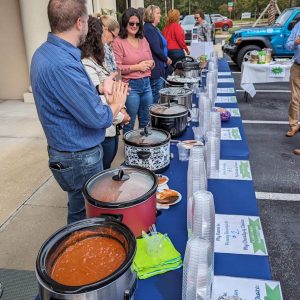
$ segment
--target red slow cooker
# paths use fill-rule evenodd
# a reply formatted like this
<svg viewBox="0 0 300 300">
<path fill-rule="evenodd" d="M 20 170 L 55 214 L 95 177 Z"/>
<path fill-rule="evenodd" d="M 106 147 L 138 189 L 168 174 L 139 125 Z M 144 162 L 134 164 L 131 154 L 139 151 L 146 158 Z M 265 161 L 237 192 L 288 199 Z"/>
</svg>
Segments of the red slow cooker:
<svg viewBox="0 0 300 300">
<path fill-rule="evenodd" d="M 111 215 L 122 221 L 132 230 L 136 237 L 140 237 L 143 231 L 148 231 L 150 226 L 156 222 L 156 192 L 158 184 L 156 175 L 150 170 L 138 167 L 124 166 L 117 167 L 119 168 L 105 170 L 89 179 L 84 185 L 83 190 L 83 194 L 85 198 L 86 213 L 88 218 Z"/>
</svg>

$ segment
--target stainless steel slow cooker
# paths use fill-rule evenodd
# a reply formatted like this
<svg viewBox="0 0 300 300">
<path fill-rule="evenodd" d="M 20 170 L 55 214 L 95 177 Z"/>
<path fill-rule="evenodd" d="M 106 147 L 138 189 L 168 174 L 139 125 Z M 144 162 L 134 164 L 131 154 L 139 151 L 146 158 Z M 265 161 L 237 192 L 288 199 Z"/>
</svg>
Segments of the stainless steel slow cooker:
<svg viewBox="0 0 300 300">
<path fill-rule="evenodd" d="M 150 170 L 138 167 L 128 166 L 121 166 L 117 168 L 105 170 L 95 175 L 84 184 L 83 193 L 85 200 L 85 204 L 87 217 L 97 217 L 104 215 L 114 216 L 124 223 L 132 230 L 136 237 L 142 236 L 142 231 L 147 232 L 152 224 L 156 224 L 156 192 L 158 184 L 156 175 Z"/>
<path fill-rule="evenodd" d="M 183 77 L 191 78 L 195 78 L 197 77 L 201 78 L 201 72 L 200 63 L 192 57 L 188 56 L 187 56 L 182 59 L 176 62 L 174 66 L 174 74 Z"/>
<path fill-rule="evenodd" d="M 145 168 L 150 170 L 156 173 L 162 172 L 168 168 L 170 163 L 170 141 L 171 137 L 168 131 L 158 129 L 145 127 L 144 129 L 133 130 L 128 132 L 124 134 L 125 152 L 125 164 L 131 166 L 137 166 Z"/>
<path fill-rule="evenodd" d="M 173 103 L 180 104 L 186 106 L 190 111 L 192 108 L 192 90 L 188 88 L 180 87 L 167 87 L 169 88 L 164 88 L 159 91 L 160 97 L 159 103 L 162 104 Z"/>
<path fill-rule="evenodd" d="M 56 299 L 77 300 L 130 300 L 134 299 L 135 292 L 137 285 L 137 278 L 136 274 L 131 268 L 136 249 L 136 242 L 135 237 L 131 230 L 125 225 L 119 222 L 113 220 L 102 218 L 92 218 L 70 224 L 62 228 L 49 237 L 42 246 L 38 254 L 36 262 L 36 275 L 39 287 L 39 296 L 41 300 L 52 300 Z M 98 281 L 87 284 L 76 286 L 63 284 L 53 279 L 52 271 L 60 257 L 69 251 L 67 254 L 72 254 L 75 244 L 90 240 L 99 237 L 103 237 L 111 240 L 124 250 L 125 258 L 123 262 L 113 273 Z M 78 278 L 74 271 L 63 267 L 62 272 L 70 272 Z"/>
<path fill-rule="evenodd" d="M 166 104 L 157 104 L 150 107 L 150 113 L 151 123 L 152 127 L 166 130 L 170 133 L 172 137 L 178 137 L 182 135 L 185 131 L 187 127 L 188 123 L 188 117 L 189 111 L 186 106 L 174 103 L 170 103 Z"/>
</svg>

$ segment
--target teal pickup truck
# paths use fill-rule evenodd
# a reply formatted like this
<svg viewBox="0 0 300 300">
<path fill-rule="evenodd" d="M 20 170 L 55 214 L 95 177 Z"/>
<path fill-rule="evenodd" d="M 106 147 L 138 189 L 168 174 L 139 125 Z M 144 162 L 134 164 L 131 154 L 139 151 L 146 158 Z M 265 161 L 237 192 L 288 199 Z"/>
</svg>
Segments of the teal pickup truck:
<svg viewBox="0 0 300 300">
<path fill-rule="evenodd" d="M 285 9 L 272 26 L 257 27 L 243 28 L 238 30 L 233 33 L 229 40 L 222 48 L 225 53 L 230 56 L 233 61 L 240 67 L 243 61 L 247 61 L 249 59 L 251 50 L 260 50 L 264 48 L 271 48 L 273 57 L 292 57 L 293 53 L 285 48 L 285 44 L 294 26 L 300 19 L 300 7 Z"/>
</svg>

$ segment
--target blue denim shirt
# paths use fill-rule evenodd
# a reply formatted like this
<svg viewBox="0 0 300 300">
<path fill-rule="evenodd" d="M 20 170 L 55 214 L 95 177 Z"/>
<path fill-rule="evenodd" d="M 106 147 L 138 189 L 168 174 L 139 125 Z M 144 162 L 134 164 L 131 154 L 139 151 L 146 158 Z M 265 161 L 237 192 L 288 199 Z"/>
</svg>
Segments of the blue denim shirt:
<svg viewBox="0 0 300 300">
<path fill-rule="evenodd" d="M 30 75 L 33 93 L 39 118 L 43 127 L 47 140 L 49 146 L 57 150 L 70 152 L 77 151 L 81 151 L 98 145 L 104 140 L 105 134 L 105 128 L 109 127 L 112 123 L 113 115 L 109 106 L 103 105 L 95 88 L 84 68 L 81 62 L 81 51 L 76 47 L 55 35 L 49 33 L 47 41 L 40 46 L 33 55 Z"/>
<path fill-rule="evenodd" d="M 294 44 L 295 40 L 299 37 L 300 33 L 300 22 L 298 22 L 294 27 L 286 43 L 286 48 L 291 51 L 294 50 L 294 59 L 299 65 L 300 63 L 300 45 L 296 46 Z"/>
</svg>

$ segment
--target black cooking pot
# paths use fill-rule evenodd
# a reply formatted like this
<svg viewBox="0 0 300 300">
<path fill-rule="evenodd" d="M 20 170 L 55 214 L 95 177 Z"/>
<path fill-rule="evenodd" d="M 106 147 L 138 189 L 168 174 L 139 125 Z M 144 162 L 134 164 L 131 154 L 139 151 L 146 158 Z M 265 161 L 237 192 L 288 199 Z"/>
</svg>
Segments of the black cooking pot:
<svg viewBox="0 0 300 300">
<path fill-rule="evenodd" d="M 111 219 L 99 218 L 89 218 L 66 226 L 54 233 L 42 246 L 38 254 L 36 262 L 36 275 L 39 285 L 39 295 L 41 300 L 60 299 L 74 300 L 95 299 L 121 300 L 128 299 L 133 299 L 136 286 L 136 273 L 132 271 L 131 267 L 134 257 L 136 249 L 136 240 L 134 235 L 130 229 L 124 224 Z M 101 237 L 111 239 L 118 243 L 124 250 L 126 255 L 123 263 L 112 273 L 101 280 L 88 284 L 77 286 L 70 286 L 62 284 L 52 279 L 51 274 L 55 264 L 62 254 L 67 251 L 71 252 L 74 245 L 88 239 L 96 238 Z M 70 272 L 69 269 L 63 272 Z"/>
<path fill-rule="evenodd" d="M 186 106 L 174 103 L 170 103 L 166 104 L 160 104 L 154 105 L 150 108 L 150 112 L 151 120 L 152 127 L 166 130 L 170 133 L 172 137 L 177 137 L 182 135 L 187 128 L 188 120 L 188 114 L 189 112 Z"/>
<path fill-rule="evenodd" d="M 186 56 L 180 60 L 176 62 L 174 68 L 180 70 L 188 71 L 191 70 L 199 70 L 200 68 L 200 63 L 192 57 L 188 56 Z"/>
</svg>

